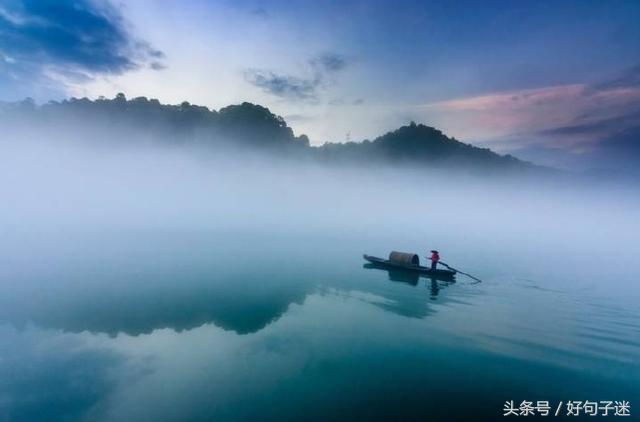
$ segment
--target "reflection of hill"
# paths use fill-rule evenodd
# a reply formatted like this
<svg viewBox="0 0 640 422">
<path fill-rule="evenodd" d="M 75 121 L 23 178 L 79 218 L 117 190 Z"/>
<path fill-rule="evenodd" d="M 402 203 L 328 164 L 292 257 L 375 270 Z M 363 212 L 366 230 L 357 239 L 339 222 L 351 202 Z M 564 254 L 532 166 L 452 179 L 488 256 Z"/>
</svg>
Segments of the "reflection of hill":
<svg viewBox="0 0 640 422">
<path fill-rule="evenodd" d="M 74 333 L 85 331 L 115 335 L 122 333 L 135 336 L 150 333 L 157 329 L 169 328 L 178 331 L 187 330 L 211 323 L 223 329 L 242 334 L 257 332 L 282 316 L 292 303 L 302 304 L 307 295 L 315 291 L 315 285 L 300 277 L 284 272 L 278 275 L 272 270 L 273 276 L 262 276 L 238 273 L 221 276 L 177 277 L 124 277 L 109 279 L 58 281 L 49 284 L 50 279 L 17 286 L 0 285 L 0 322 L 20 327 L 31 324 L 47 329 L 57 329 Z M 430 301 L 447 302 L 447 297 L 440 292 L 448 284 L 425 278 L 415 279 L 411 274 L 362 269 L 353 282 L 339 276 L 331 285 L 339 289 L 363 291 L 385 300 L 370 303 L 386 311 L 410 318 L 424 318 L 434 313 Z"/>
<path fill-rule="evenodd" d="M 313 268 L 306 264 L 306 271 L 287 271 L 278 267 L 264 268 L 263 273 L 226 268 L 223 275 L 210 271 L 190 276 L 177 274 L 159 275 L 137 275 L 127 271 L 113 274 L 109 277 L 86 274 L 82 276 L 76 275 L 71 279 L 62 274 L 50 275 L 44 279 L 13 284 L 8 283 L 0 284 L 0 324 L 5 323 L 21 328 L 31 323 L 45 329 L 53 329 L 76 333 L 86 331 L 114 336 L 120 333 L 135 336 L 166 328 L 177 331 L 188 330 L 210 323 L 241 335 L 257 332 L 284 315 L 292 303 L 302 304 L 307 295 L 315 291 L 316 285 L 308 272 Z M 328 281 L 328 287 L 364 292 L 376 299 L 367 302 L 385 311 L 410 318 L 424 318 L 435 313 L 432 302 L 445 303 L 451 299 L 442 291 L 450 284 L 423 277 L 417 278 L 411 273 L 361 268 L 351 276 L 337 274 Z"/>
<path fill-rule="evenodd" d="M 157 329 L 169 328 L 179 331 L 191 329 L 210 322 L 224 329 L 243 334 L 259 331 L 285 313 L 291 303 L 302 303 L 308 292 L 305 285 L 292 278 L 284 281 L 268 280 L 184 280 L 176 279 L 173 284 L 145 280 L 144 284 L 137 281 L 128 286 L 121 283 L 101 283 L 87 288 L 78 283 L 61 285 L 42 294 L 35 291 L 43 286 L 14 292 L 3 292 L 0 296 L 0 321 L 19 326 L 32 323 L 44 328 L 59 329 L 72 332 L 90 331 L 115 335 L 122 332 L 133 336 L 152 332 Z"/>
</svg>

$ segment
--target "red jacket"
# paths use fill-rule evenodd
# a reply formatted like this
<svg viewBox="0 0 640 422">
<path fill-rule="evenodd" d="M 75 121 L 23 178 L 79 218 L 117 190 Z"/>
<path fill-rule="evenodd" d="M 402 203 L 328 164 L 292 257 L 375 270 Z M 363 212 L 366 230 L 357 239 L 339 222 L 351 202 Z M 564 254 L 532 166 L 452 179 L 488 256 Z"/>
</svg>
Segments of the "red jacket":
<svg viewBox="0 0 640 422">
<path fill-rule="evenodd" d="M 431 258 L 430 258 L 432 262 L 439 262 L 440 258 L 438 253 L 432 253 Z"/>
</svg>

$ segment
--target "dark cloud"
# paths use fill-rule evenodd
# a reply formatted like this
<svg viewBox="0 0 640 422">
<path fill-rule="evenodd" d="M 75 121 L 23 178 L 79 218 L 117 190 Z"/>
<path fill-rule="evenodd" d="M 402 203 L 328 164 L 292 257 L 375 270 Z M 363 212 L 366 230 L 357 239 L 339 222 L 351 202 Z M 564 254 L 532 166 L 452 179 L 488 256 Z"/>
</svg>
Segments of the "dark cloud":
<svg viewBox="0 0 640 422">
<path fill-rule="evenodd" d="M 272 72 L 259 70 L 247 70 L 245 74 L 246 80 L 255 86 L 258 87 L 271 94 L 278 97 L 296 100 L 313 100 L 317 98 L 317 89 L 320 84 L 321 80 L 317 78 L 311 79 L 303 79 L 287 75 L 280 75 Z"/>
<path fill-rule="evenodd" d="M 321 72 L 337 72 L 343 69 L 347 66 L 348 62 L 344 56 L 334 53 L 323 53 L 316 57 L 309 62 Z"/>
<path fill-rule="evenodd" d="M 583 135 L 606 134 L 618 131 L 622 128 L 638 125 L 640 124 L 640 113 L 631 113 L 623 115 L 609 118 L 596 118 L 586 123 L 562 126 L 539 132 L 540 135 L 549 136 L 566 136 Z"/>
<path fill-rule="evenodd" d="M 327 84 L 331 75 L 342 70 L 348 65 L 348 61 L 342 56 L 334 53 L 324 53 L 310 59 L 308 63 L 313 71 L 310 77 L 303 78 L 290 75 L 280 74 L 271 71 L 259 69 L 250 69 L 245 71 L 245 78 L 248 82 L 270 94 L 282 98 L 300 101 L 317 101 L 320 89 Z"/>
<path fill-rule="evenodd" d="M 585 151 L 574 152 L 557 147 L 540 145 L 527 147 L 512 151 L 515 156 L 541 164 L 556 167 L 583 171 L 588 170 L 603 170 L 611 172 L 623 172 L 628 175 L 640 176 L 640 169 L 638 165 L 640 158 L 640 125 L 622 129 L 618 126 L 608 126 L 609 132 L 603 136 L 593 145 Z M 577 128 L 577 134 L 589 134 L 588 127 Z M 594 130 L 599 130 L 598 125 L 594 125 Z"/>
<path fill-rule="evenodd" d="M 628 69 L 621 74 L 617 77 L 607 81 L 601 83 L 595 84 L 590 87 L 590 91 L 600 91 L 621 88 L 640 87 L 640 64 L 635 66 Z"/>
<path fill-rule="evenodd" d="M 309 121 L 313 119 L 313 116 L 301 114 L 289 114 L 282 117 L 288 122 L 302 122 Z"/>
<path fill-rule="evenodd" d="M 4 2 L 0 7 L 0 58 L 4 60 L 3 70 L 26 82 L 33 83 L 47 73 L 84 74 L 90 76 L 101 74 L 118 74 L 147 65 L 155 69 L 162 68 L 163 53 L 153 48 L 147 43 L 132 36 L 118 10 L 106 2 L 99 2 L 91 0 L 19 0 Z"/>
<path fill-rule="evenodd" d="M 350 101 L 352 100 L 347 100 L 343 98 L 336 98 L 329 101 L 330 106 L 331 105 L 338 106 L 349 105 L 358 106 L 364 104 L 364 99 L 360 98 Z"/>
<path fill-rule="evenodd" d="M 269 12 L 264 8 L 262 7 L 256 7 L 250 11 L 250 14 L 259 18 L 266 19 L 268 19 L 270 16 Z"/>
<path fill-rule="evenodd" d="M 152 69 L 158 71 L 165 69 L 166 69 L 166 65 L 161 62 L 157 61 L 154 61 L 148 66 Z"/>
<path fill-rule="evenodd" d="M 599 151 L 609 151 L 612 153 L 622 152 L 625 154 L 618 157 L 621 160 L 628 160 L 633 159 L 636 168 L 640 171 L 637 167 L 637 160 L 640 156 L 640 125 L 634 127 L 630 127 L 613 134 L 598 145 Z"/>
</svg>

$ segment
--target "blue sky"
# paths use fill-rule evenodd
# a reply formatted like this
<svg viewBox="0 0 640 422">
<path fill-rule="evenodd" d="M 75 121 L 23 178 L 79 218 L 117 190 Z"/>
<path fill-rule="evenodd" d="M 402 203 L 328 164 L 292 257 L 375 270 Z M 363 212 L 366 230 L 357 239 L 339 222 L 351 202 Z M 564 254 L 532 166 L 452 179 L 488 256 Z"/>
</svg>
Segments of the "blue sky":
<svg viewBox="0 0 640 422">
<path fill-rule="evenodd" d="M 620 1 L 199 1 L 137 0 L 133 2 L 89 0 L 0 0 L 0 100 L 11 101 L 30 96 L 41 102 L 70 96 L 111 97 L 122 91 L 129 97 L 145 96 L 176 104 L 185 100 L 215 108 L 244 101 L 263 104 L 284 117 L 297 133 L 307 133 L 314 142 L 356 140 L 372 137 L 413 120 L 433 125 L 460 139 L 504 151 L 541 146 L 579 151 L 610 135 L 612 130 L 640 125 L 640 1 Z"/>
</svg>

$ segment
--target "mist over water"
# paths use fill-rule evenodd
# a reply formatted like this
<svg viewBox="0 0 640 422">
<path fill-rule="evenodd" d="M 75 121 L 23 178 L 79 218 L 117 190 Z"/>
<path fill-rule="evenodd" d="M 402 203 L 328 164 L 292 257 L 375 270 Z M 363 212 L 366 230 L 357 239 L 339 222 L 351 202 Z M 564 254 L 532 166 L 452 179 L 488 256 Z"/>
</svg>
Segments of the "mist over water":
<svg viewBox="0 0 640 422">
<path fill-rule="evenodd" d="M 638 323 L 640 203 L 637 187 L 602 183 L 595 187 L 569 180 L 504 177 L 416 170 L 412 168 L 332 166 L 268 155 L 146 145 L 90 146 L 40 135 L 26 139 L 4 139 L 0 146 L 0 409 L 11 420 L 31 420 L 45 413 L 53 420 L 184 420 L 319 417 L 421 418 L 447 415 L 501 417 L 504 400 L 634 400 L 640 392 L 640 327 Z M 362 253 L 385 257 L 391 249 L 425 254 L 434 247 L 440 251 L 443 261 L 484 280 L 479 285 L 459 274 L 456 284 L 421 278 L 400 280 L 385 271 L 362 268 Z"/>
</svg>

